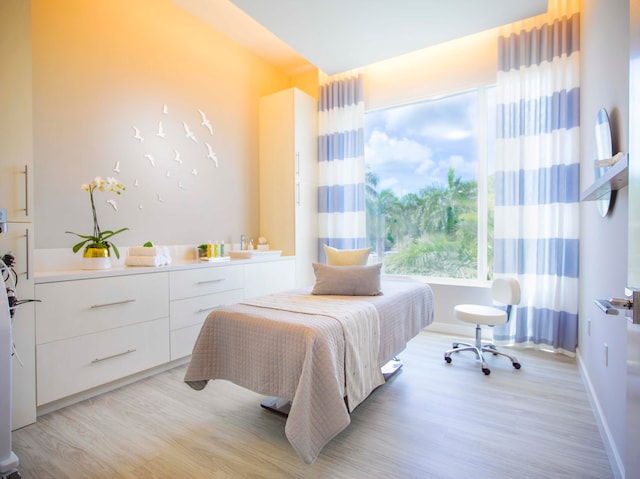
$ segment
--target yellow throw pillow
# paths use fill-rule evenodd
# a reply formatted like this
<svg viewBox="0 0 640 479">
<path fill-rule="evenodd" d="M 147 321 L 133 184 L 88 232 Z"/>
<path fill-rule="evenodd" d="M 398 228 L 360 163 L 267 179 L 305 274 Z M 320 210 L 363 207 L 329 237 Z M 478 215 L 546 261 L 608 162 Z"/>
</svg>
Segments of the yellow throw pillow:
<svg viewBox="0 0 640 479">
<path fill-rule="evenodd" d="M 327 259 L 325 264 L 335 266 L 345 266 L 366 265 L 371 248 L 353 249 L 337 249 L 324 244 L 325 255 Z"/>
</svg>

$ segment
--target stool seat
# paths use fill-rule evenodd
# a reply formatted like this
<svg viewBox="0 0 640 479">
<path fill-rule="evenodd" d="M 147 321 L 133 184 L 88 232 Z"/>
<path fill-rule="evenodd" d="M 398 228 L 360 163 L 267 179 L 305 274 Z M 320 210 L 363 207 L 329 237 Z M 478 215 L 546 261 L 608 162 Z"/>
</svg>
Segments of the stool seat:
<svg viewBox="0 0 640 479">
<path fill-rule="evenodd" d="M 462 304 L 454 306 L 454 315 L 455 319 L 465 322 L 474 324 L 491 325 L 501 325 L 506 323 L 508 318 L 506 311 L 501 309 L 489 306 L 470 304 Z"/>
<path fill-rule="evenodd" d="M 483 353 L 488 352 L 495 356 L 500 355 L 510 359 L 515 369 L 520 369 L 521 365 L 515 357 L 499 351 L 493 343 L 482 343 L 481 325 L 488 326 L 505 325 L 509 320 L 513 305 L 520 304 L 521 294 L 519 282 L 514 278 L 497 278 L 492 282 L 491 293 L 493 301 L 498 304 L 498 307 L 494 306 L 471 304 L 462 304 L 454 306 L 454 318 L 463 322 L 475 324 L 475 343 L 453 342 L 452 348 L 444 353 L 444 359 L 449 365 L 452 361 L 451 355 L 464 351 L 473 351 L 480 362 L 482 372 L 486 375 L 490 375 L 490 370 L 487 366 Z M 504 304 L 504 308 L 499 306 Z"/>
</svg>

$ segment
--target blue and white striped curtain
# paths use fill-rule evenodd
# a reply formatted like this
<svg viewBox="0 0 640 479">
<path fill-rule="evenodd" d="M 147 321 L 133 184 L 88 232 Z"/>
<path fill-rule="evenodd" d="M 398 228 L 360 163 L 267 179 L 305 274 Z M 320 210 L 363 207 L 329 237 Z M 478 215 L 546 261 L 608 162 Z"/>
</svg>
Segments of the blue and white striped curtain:
<svg viewBox="0 0 640 479">
<path fill-rule="evenodd" d="M 365 163 L 364 158 L 364 109 L 363 74 L 359 69 L 341 74 L 330 76 L 320 73 L 319 107 L 319 143 L 318 147 L 319 175 L 318 203 L 319 221 L 319 233 L 318 256 L 320 262 L 325 262 L 324 244 L 337 248 L 363 248 L 366 243 Z"/>
<path fill-rule="evenodd" d="M 579 270 L 579 112 L 580 92 L 579 1 L 550 0 L 548 14 L 512 25 L 512 30 L 499 38 L 499 64 L 497 80 L 498 134 L 496 145 L 495 211 L 495 274 L 513 276 L 521 282 L 522 302 L 514 311 L 511 322 L 494 330 L 494 339 L 497 343 L 532 346 L 574 356 L 577 347 Z"/>
</svg>

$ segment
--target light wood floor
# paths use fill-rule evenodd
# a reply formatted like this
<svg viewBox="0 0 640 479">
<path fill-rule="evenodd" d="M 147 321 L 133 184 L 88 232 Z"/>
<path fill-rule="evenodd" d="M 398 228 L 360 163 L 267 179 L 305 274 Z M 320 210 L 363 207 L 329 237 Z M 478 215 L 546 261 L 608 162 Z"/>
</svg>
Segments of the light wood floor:
<svg viewBox="0 0 640 479">
<path fill-rule="evenodd" d="M 516 371 L 505 357 L 488 357 L 491 376 L 483 375 L 472 353 L 455 354 L 452 365 L 445 364 L 442 354 L 454 338 L 425 331 L 413 340 L 401 357 L 405 367 L 353 412 L 351 425 L 327 445 L 313 466 L 302 463 L 284 436 L 284 419 L 258 406 L 263 397 L 224 381 L 213 381 L 202 391 L 194 391 L 183 383 L 184 366 L 44 416 L 36 423 L 13 433 L 13 449 L 20 459 L 22 478 L 286 478 L 451 478 L 455 477 L 492 478 L 591 478 L 604 479 L 613 477 L 575 361 L 532 350 L 516 351 L 523 368 Z"/>
</svg>

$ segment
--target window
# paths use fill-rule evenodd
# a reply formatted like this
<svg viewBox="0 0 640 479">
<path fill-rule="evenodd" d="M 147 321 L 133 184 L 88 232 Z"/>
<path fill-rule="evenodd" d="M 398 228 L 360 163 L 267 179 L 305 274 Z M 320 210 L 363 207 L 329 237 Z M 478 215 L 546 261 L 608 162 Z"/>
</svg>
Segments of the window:
<svg viewBox="0 0 640 479">
<path fill-rule="evenodd" d="M 471 91 L 365 113 L 365 159 L 367 166 L 367 233 L 373 256 L 382 261 L 385 273 L 437 277 L 486 280 L 492 278 L 493 216 L 493 160 L 495 149 L 495 87 L 484 87 Z"/>
</svg>

